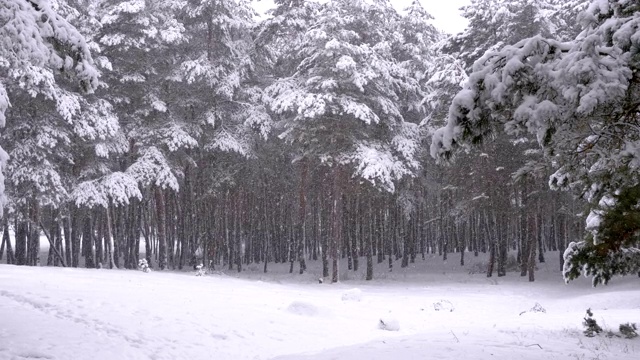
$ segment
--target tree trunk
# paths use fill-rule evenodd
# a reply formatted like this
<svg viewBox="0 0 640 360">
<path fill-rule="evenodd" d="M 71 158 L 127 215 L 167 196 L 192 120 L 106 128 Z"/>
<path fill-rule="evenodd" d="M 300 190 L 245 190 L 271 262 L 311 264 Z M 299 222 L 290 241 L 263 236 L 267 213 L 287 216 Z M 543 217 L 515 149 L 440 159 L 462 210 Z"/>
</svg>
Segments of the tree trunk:
<svg viewBox="0 0 640 360">
<path fill-rule="evenodd" d="M 79 266 L 80 252 L 81 248 L 80 243 L 80 223 L 79 209 L 73 205 L 71 212 L 71 227 L 70 231 L 71 235 L 71 254 L 72 265 L 75 269 Z"/>
<path fill-rule="evenodd" d="M 371 200 L 369 203 L 369 227 L 367 247 L 366 280 L 373 280 L 373 253 L 374 231 L 374 221 L 373 210 Z"/>
<path fill-rule="evenodd" d="M 18 223 L 16 219 L 16 223 L 15 230 L 16 228 L 15 241 L 15 247 L 16 265 L 26 265 L 27 261 L 27 231 L 28 227 L 26 222 L 23 221 Z"/>
<path fill-rule="evenodd" d="M 84 219 L 82 239 L 83 254 L 85 258 L 85 268 L 95 268 L 94 259 L 93 233 L 92 220 L 90 211 L 87 211 Z"/>
<path fill-rule="evenodd" d="M 39 252 L 40 248 L 39 235 L 39 221 L 40 214 L 39 204 L 33 199 L 29 208 L 28 238 L 27 259 L 27 265 L 35 266 L 39 264 Z"/>
<path fill-rule="evenodd" d="M 62 262 L 62 267 L 66 267 L 64 260 L 61 253 L 58 251 L 55 245 L 55 241 L 51 238 L 54 236 L 49 234 L 41 222 L 39 225 L 41 228 L 50 245 L 50 249 L 53 249 L 53 251 L 56 257 Z M 50 232 L 54 234 L 55 231 Z"/>
<path fill-rule="evenodd" d="M 495 233 L 496 237 L 497 244 L 497 276 L 500 277 L 506 276 L 506 265 L 508 252 L 507 235 L 503 231 L 506 227 L 504 224 L 504 220 L 497 218 L 495 213 L 491 216 L 493 216 L 496 229 Z"/>
<path fill-rule="evenodd" d="M 108 260 L 110 269 L 117 268 L 114 259 L 114 241 L 112 233 L 111 212 L 110 207 L 111 206 L 107 205 L 106 210 L 106 225 L 107 233 L 106 233 L 108 244 Z"/>
<path fill-rule="evenodd" d="M 166 269 L 167 265 L 167 244 L 165 223 L 165 206 L 164 195 L 163 191 L 160 187 L 156 186 L 154 188 L 154 193 L 156 209 L 156 221 L 158 245 L 158 261 L 159 269 L 162 270 Z"/>
<path fill-rule="evenodd" d="M 343 199 L 341 175 L 339 165 L 335 165 L 333 175 L 334 179 L 333 198 L 333 203 L 332 207 L 333 211 L 332 218 L 332 232 L 331 247 L 332 269 L 332 283 L 335 283 L 339 281 L 339 266 L 340 246 L 342 245 L 343 225 Z"/>
<path fill-rule="evenodd" d="M 5 247 L 5 243 L 6 245 L 9 241 L 8 239 L 7 228 L 3 228 L 3 234 L 2 241 L 0 245 L 0 263 L 2 260 L 4 255 Z"/>
<path fill-rule="evenodd" d="M 15 255 L 13 251 L 10 238 L 8 221 L 6 217 L 5 217 L 3 221 L 3 244 L 6 244 L 7 258 L 6 264 L 15 264 Z"/>
<path fill-rule="evenodd" d="M 539 228 L 540 223 L 536 221 L 534 214 L 534 218 L 530 220 L 530 232 L 529 236 L 530 242 L 528 246 L 530 252 L 528 258 L 528 267 L 529 281 L 532 282 L 535 280 L 534 272 L 535 274 L 536 256 L 536 248 L 537 248 L 536 244 L 540 235 L 540 226 Z"/>
<path fill-rule="evenodd" d="M 68 216 L 63 218 L 62 223 L 63 221 L 63 229 L 65 249 L 65 257 L 66 263 L 70 266 L 72 266 L 72 259 L 71 250 L 72 246 L 71 233 L 70 220 Z"/>
<path fill-rule="evenodd" d="M 464 266 L 465 264 L 465 253 L 466 243 L 465 238 L 466 234 L 463 234 L 458 236 L 459 243 L 458 245 L 460 253 L 460 266 Z M 457 226 L 457 227 L 459 231 L 460 226 Z"/>
<path fill-rule="evenodd" d="M 299 273 L 303 274 L 306 269 L 306 265 L 304 253 L 305 236 L 306 214 L 306 181 L 308 170 L 307 163 L 305 159 L 300 160 L 301 169 L 299 191 L 299 203 L 297 229 L 297 255 L 300 266 Z"/>
<path fill-rule="evenodd" d="M 539 263 L 543 263 L 545 262 L 544 251 L 544 243 L 545 235 L 544 237 L 545 229 L 545 228 L 542 214 L 540 212 L 538 215 L 538 242 L 537 240 L 538 246 L 538 261 Z"/>
<path fill-rule="evenodd" d="M 485 212 L 485 236 L 489 249 L 489 261 L 487 271 L 487 277 L 492 277 L 494 269 L 494 266 L 496 262 L 496 247 L 495 238 L 491 235 L 491 230 L 494 225 L 490 219 L 494 219 L 490 215 Z"/>
</svg>

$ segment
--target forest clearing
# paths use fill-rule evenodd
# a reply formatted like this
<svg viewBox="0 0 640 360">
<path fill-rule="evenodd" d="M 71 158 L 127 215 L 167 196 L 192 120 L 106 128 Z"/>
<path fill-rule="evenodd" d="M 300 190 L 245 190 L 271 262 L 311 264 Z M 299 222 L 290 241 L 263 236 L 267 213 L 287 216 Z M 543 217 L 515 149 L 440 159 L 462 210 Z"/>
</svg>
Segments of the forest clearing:
<svg viewBox="0 0 640 360">
<path fill-rule="evenodd" d="M 640 355 L 640 340 L 605 336 L 585 337 L 582 323 L 587 308 L 591 308 L 595 319 L 604 329 L 617 332 L 618 324 L 640 320 L 640 290 L 635 277 L 615 278 L 609 285 L 592 288 L 590 279 L 579 278 L 566 285 L 556 267 L 546 263 L 539 264 L 537 282 L 531 283 L 514 271 L 501 278 L 487 278 L 483 270 L 487 259 L 482 255 L 469 258 L 468 265 L 461 267 L 456 261 L 444 262 L 437 256 L 389 272 L 386 266 L 375 266 L 375 281 L 364 281 L 365 273 L 341 269 L 342 282 L 319 284 L 317 277 L 322 276 L 321 263 L 311 260 L 306 274 L 288 273 L 288 264 L 274 264 L 266 275 L 260 266 L 245 267 L 242 272 L 214 273 L 198 277 L 192 272 L 73 269 L 0 265 L 0 358 L 5 359 L 204 359 L 289 359 L 327 360 L 332 359 L 370 360 L 375 359 L 538 359 L 637 359 Z M 380 320 L 396 327 L 386 331 L 380 328 Z"/>
</svg>

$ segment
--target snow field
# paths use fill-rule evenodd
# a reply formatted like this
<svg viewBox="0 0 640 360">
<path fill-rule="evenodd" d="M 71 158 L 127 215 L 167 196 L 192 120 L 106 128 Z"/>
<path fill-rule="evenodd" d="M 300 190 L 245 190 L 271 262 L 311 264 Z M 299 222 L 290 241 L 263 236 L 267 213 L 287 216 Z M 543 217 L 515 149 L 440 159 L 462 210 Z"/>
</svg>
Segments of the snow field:
<svg viewBox="0 0 640 360">
<path fill-rule="evenodd" d="M 586 309 L 591 307 L 600 326 L 617 331 L 619 323 L 640 322 L 640 291 L 637 278 L 617 279 L 607 287 L 590 288 L 588 278 L 565 285 L 555 268 L 541 263 L 537 281 L 531 284 L 513 272 L 500 279 L 488 279 L 482 274 L 468 274 L 465 268 L 430 259 L 406 269 L 396 268 L 383 279 L 365 283 L 357 273 L 337 284 L 318 284 L 318 264 L 311 261 L 309 273 L 303 275 L 287 274 L 288 264 L 271 265 L 268 275 L 258 271 L 219 273 L 198 277 L 190 273 L 70 269 L 0 265 L 0 359 L 255 359 L 506 359 L 640 359 L 640 341 L 603 337 L 588 338 L 582 335 L 581 323 Z M 380 321 L 395 322 L 398 331 L 384 331 L 379 328 Z M 382 279 L 385 269 L 376 267 L 376 274 Z M 538 303 L 546 312 L 530 311 Z"/>
</svg>

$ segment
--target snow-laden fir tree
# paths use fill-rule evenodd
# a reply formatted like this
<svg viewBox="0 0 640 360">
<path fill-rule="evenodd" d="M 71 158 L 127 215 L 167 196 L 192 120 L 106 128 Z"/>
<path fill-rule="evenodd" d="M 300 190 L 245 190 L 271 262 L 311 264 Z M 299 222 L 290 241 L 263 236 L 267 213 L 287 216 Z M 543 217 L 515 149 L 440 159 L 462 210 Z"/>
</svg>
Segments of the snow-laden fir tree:
<svg viewBox="0 0 640 360">
<path fill-rule="evenodd" d="M 300 60 L 299 55 L 290 50 L 300 45 L 304 40 L 304 35 L 311 25 L 316 19 L 320 6 L 319 2 L 306 0 L 274 0 L 276 7 L 270 12 L 271 16 L 258 24 L 255 45 L 259 57 L 256 66 L 273 75 L 264 77 L 268 78 L 273 77 L 277 78 L 291 76 L 295 71 L 296 65 Z"/>
<path fill-rule="evenodd" d="M 256 77 L 263 79 L 262 83 L 267 86 L 280 79 L 289 77 L 295 74 L 297 65 L 302 61 L 304 55 L 291 50 L 299 47 L 305 40 L 305 34 L 315 21 L 321 6 L 317 1 L 297 0 L 275 0 L 276 8 L 270 11 L 272 16 L 258 24 L 255 37 L 256 63 Z M 275 144 L 279 152 L 284 152 L 293 159 L 292 166 L 298 179 L 298 197 L 296 205 L 298 212 L 295 228 L 295 236 L 290 246 L 292 254 L 290 258 L 290 272 L 292 272 L 295 260 L 300 262 L 300 273 L 305 272 L 306 262 L 304 254 L 304 230 L 306 218 L 307 185 L 309 181 L 309 164 L 304 147 L 290 147 L 282 143 L 281 139 L 273 138 L 269 140 Z M 324 252 L 323 271 L 328 277 L 328 269 L 326 261 L 326 252 Z"/>
<path fill-rule="evenodd" d="M 182 98 L 176 101 L 176 115 L 186 119 L 192 125 L 200 145 L 198 149 L 188 153 L 190 161 L 183 163 L 185 188 L 181 195 L 185 204 L 182 210 L 188 213 L 195 213 L 200 205 L 210 201 L 216 195 L 222 195 L 233 186 L 234 176 L 247 167 L 246 161 L 256 156 L 256 144 L 265 141 L 271 130 L 271 119 L 261 99 L 264 85 L 263 69 L 256 65 L 256 53 L 253 35 L 255 13 L 249 1 L 242 0 L 204 1 L 189 0 L 181 13 L 185 24 L 187 41 L 180 45 L 176 68 L 171 79 L 182 89 L 180 94 Z M 226 246 L 229 264 L 238 263 L 238 271 L 242 268 L 240 258 L 242 251 L 240 240 Z M 192 253 L 199 247 L 208 248 L 213 239 L 205 237 L 196 231 L 191 231 Z"/>
<path fill-rule="evenodd" d="M 45 0 L 26 1 L 20 0 L 1 0 L 0 5 L 0 76 L 0 126 L 4 127 L 6 122 L 5 112 L 12 106 L 12 98 L 16 92 L 35 98 L 39 97 L 53 102 L 58 115 L 68 120 L 70 116 L 76 115 L 80 109 L 79 92 L 93 92 L 98 85 L 98 74 L 85 39 L 76 29 L 53 9 L 50 2 Z M 76 85 L 69 89 L 63 89 L 58 85 L 55 75 L 64 73 Z M 4 167 L 8 159 L 5 151 L 0 148 L 0 167 Z M 3 175 L 0 174 L 0 194 L 4 193 Z"/>
<path fill-rule="evenodd" d="M 400 36 L 397 26 L 399 16 L 387 1 L 333 1 L 322 6 L 314 22 L 306 32 L 303 41 L 289 51 L 300 59 L 295 65 L 295 72 L 290 76 L 278 79 L 266 90 L 271 110 L 278 114 L 277 128 L 281 131 L 280 137 L 304 150 L 304 156 L 314 163 L 324 164 L 333 174 L 333 212 L 332 235 L 333 281 L 337 281 L 337 260 L 342 230 L 342 196 L 348 177 L 363 179 L 379 189 L 394 191 L 396 182 L 406 176 L 412 175 L 419 165 L 415 155 L 418 149 L 418 125 L 406 122 L 403 116 L 403 107 L 411 96 L 419 98 L 421 93 L 418 81 L 393 58 L 393 47 Z"/>
<path fill-rule="evenodd" d="M 498 223 L 508 214 L 517 211 L 519 228 L 524 230 L 517 232 L 518 258 L 521 268 L 521 276 L 529 274 L 530 280 L 534 280 L 533 271 L 537 239 L 533 235 L 539 220 L 530 208 L 551 207 L 559 201 L 558 197 L 551 196 L 549 191 L 544 191 L 548 169 L 533 138 L 526 133 L 522 133 L 518 137 L 511 139 L 498 136 L 495 142 L 480 144 L 479 149 L 483 156 L 481 160 L 472 155 L 460 154 L 458 161 L 460 165 L 448 174 L 453 183 L 460 183 L 470 190 L 469 205 L 496 213 L 496 219 L 489 222 L 491 228 L 505 226 Z M 575 32 L 569 20 L 577 4 L 547 0 L 535 1 L 505 0 L 472 1 L 464 10 L 464 16 L 469 19 L 469 26 L 461 33 L 444 41 L 442 49 L 445 54 L 464 60 L 467 71 L 472 71 L 472 64 L 487 51 L 491 51 L 506 45 L 540 34 L 547 37 L 553 36 L 561 38 Z M 506 259 L 506 242 L 502 235 L 498 241 L 498 275 L 505 275 L 504 271 L 499 270 Z M 470 186 L 458 175 L 471 173 L 486 181 L 479 181 Z M 509 186 L 495 187 L 494 183 L 510 184 Z M 486 200 L 474 201 L 480 196 L 487 196 Z M 486 275 L 491 276 L 492 265 Z M 491 245 L 492 259 L 495 246 Z M 483 142 L 479 138 L 476 143 Z M 494 215 L 488 215 L 492 220 Z M 538 256 L 542 262 L 543 257 Z"/>
<path fill-rule="evenodd" d="M 173 79 L 184 84 L 182 96 L 187 98 L 180 102 L 180 115 L 191 120 L 196 126 L 203 150 L 210 152 L 234 152 L 246 157 L 251 155 L 252 149 L 251 141 L 254 129 L 265 139 L 270 131 L 271 121 L 261 101 L 262 91 L 253 77 L 255 66 L 253 56 L 253 41 L 252 34 L 254 11 L 249 1 L 243 0 L 189 0 L 183 11 L 187 40 L 181 47 L 178 62 L 178 69 L 174 73 Z"/>
<path fill-rule="evenodd" d="M 471 0 L 470 4 L 462 7 L 464 17 L 468 19 L 469 25 L 464 31 L 452 37 L 446 47 L 447 52 L 457 53 L 459 58 L 463 60 L 468 68 L 488 50 L 494 50 L 506 45 L 511 45 L 522 39 L 538 34 L 544 37 L 554 36 L 559 32 L 571 33 L 570 15 L 575 16 L 579 7 L 580 0 L 570 2 L 551 0 Z"/>
<path fill-rule="evenodd" d="M 403 113 L 405 120 L 415 123 L 428 122 L 425 118 L 425 114 L 433 112 L 436 103 L 435 98 L 439 95 L 431 95 L 438 91 L 432 82 L 432 78 L 439 71 L 448 71 L 440 67 L 445 64 L 438 64 L 437 43 L 443 39 L 444 35 L 440 32 L 430 23 L 433 18 L 423 7 L 419 0 L 415 0 L 403 11 L 405 12 L 397 22 L 398 26 L 392 49 L 393 56 L 406 74 L 417 81 L 422 91 L 421 98 L 416 98 L 412 93 L 403 102 L 404 106 Z M 447 77 L 453 75 L 448 72 Z M 456 81 L 455 77 L 450 81 Z"/>
<path fill-rule="evenodd" d="M 175 154 L 198 145 L 188 120 L 180 116 L 171 107 L 180 97 L 181 89 L 171 79 L 177 67 L 177 45 L 186 40 L 184 25 L 179 16 L 186 5 L 187 1 L 104 0 L 99 12 L 101 27 L 98 38 L 103 53 L 108 60 L 110 69 L 104 73 L 110 88 L 106 93 L 116 108 L 128 142 L 128 152 L 121 179 L 129 178 L 152 193 L 156 210 L 157 232 L 159 243 L 159 268 L 164 269 L 167 265 L 167 247 L 165 229 L 165 190 L 178 191 L 179 187 L 178 177 L 179 172 L 172 163 Z M 150 263 L 150 248 L 147 248 L 147 259 Z M 136 266 L 130 261 L 130 266 Z"/>
<path fill-rule="evenodd" d="M 4 120 L 5 113 L 10 120 L 4 133 L 5 146 L 11 156 L 6 166 L 9 208 L 18 224 L 16 242 L 17 262 L 35 264 L 37 259 L 40 228 L 45 215 L 53 217 L 51 224 L 57 223 L 59 216 L 64 218 L 68 203 L 77 187 L 85 180 L 92 181 L 111 172 L 101 160 L 122 152 L 124 146 L 117 121 L 110 103 L 91 94 L 100 86 L 98 79 L 99 74 L 90 52 L 96 49 L 74 25 L 78 25 L 84 33 L 95 23 L 64 1 L 3 1 L 0 5 L 0 33 L 3 43 L 0 52 L 0 93 L 0 117 Z M 64 264 L 58 245 L 50 244 L 58 259 Z M 75 243 L 73 260 L 77 260 L 79 245 Z M 68 243 L 66 263 L 71 263 L 70 247 Z"/>
<path fill-rule="evenodd" d="M 446 158 L 458 147 L 468 145 L 495 133 L 500 127 L 508 136 L 519 137 L 526 133 L 535 138 L 547 161 L 556 170 L 549 180 L 551 188 L 574 190 L 591 204 L 592 209 L 587 218 L 588 237 L 583 241 L 570 244 L 565 254 L 564 276 L 568 281 L 583 273 L 593 277 L 594 285 L 608 282 L 613 276 L 637 273 L 640 269 L 638 242 L 640 223 L 635 220 L 638 215 L 638 175 L 640 139 L 637 96 L 639 90 L 637 53 L 639 48 L 640 6 L 635 2 L 620 0 L 592 1 L 581 17 L 583 31 L 572 41 L 564 42 L 537 36 L 486 54 L 476 62 L 467 87 L 456 96 L 451 106 L 447 126 L 434 133 L 431 150 L 434 157 Z"/>
</svg>

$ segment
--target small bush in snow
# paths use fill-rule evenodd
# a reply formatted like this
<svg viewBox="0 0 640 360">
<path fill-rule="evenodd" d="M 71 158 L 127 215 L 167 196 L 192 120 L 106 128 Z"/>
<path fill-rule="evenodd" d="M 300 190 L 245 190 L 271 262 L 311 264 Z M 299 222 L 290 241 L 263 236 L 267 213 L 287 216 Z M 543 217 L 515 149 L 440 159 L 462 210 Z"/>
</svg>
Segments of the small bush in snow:
<svg viewBox="0 0 640 360">
<path fill-rule="evenodd" d="M 597 334 L 601 333 L 603 330 L 597 323 L 597 322 L 593 317 L 593 312 L 592 314 L 590 307 L 586 312 L 587 316 L 584 318 L 583 325 L 585 329 L 583 333 L 588 337 L 593 337 Z"/>
<path fill-rule="evenodd" d="M 146 273 L 150 272 L 151 270 L 146 259 L 145 258 L 141 258 L 143 259 L 140 259 L 138 265 L 138 269 Z"/>
<path fill-rule="evenodd" d="M 362 292 L 359 288 L 356 288 L 348 290 L 342 294 L 342 301 L 354 301 L 358 302 L 362 300 Z"/>
<path fill-rule="evenodd" d="M 195 266 L 196 271 L 195 275 L 198 276 L 202 276 L 206 274 L 206 270 L 204 268 L 203 264 L 200 264 Z"/>
<path fill-rule="evenodd" d="M 619 330 L 622 335 L 623 336 L 628 339 L 630 339 L 634 338 L 638 336 L 637 329 L 638 331 L 636 324 L 634 323 L 625 323 L 627 324 L 622 324 L 619 326 Z"/>
<path fill-rule="evenodd" d="M 444 311 L 453 312 L 455 308 L 451 302 L 447 300 L 441 300 L 433 304 L 435 312 L 436 311 Z"/>
<path fill-rule="evenodd" d="M 527 311 L 524 311 L 519 314 L 522 315 L 528 312 L 535 313 L 546 313 L 546 309 L 542 307 L 539 303 L 535 303 L 535 304 L 532 308 Z"/>
<path fill-rule="evenodd" d="M 389 331 L 399 331 L 399 324 L 398 320 L 390 318 L 382 318 L 379 320 L 378 327 L 379 329 Z"/>
</svg>

